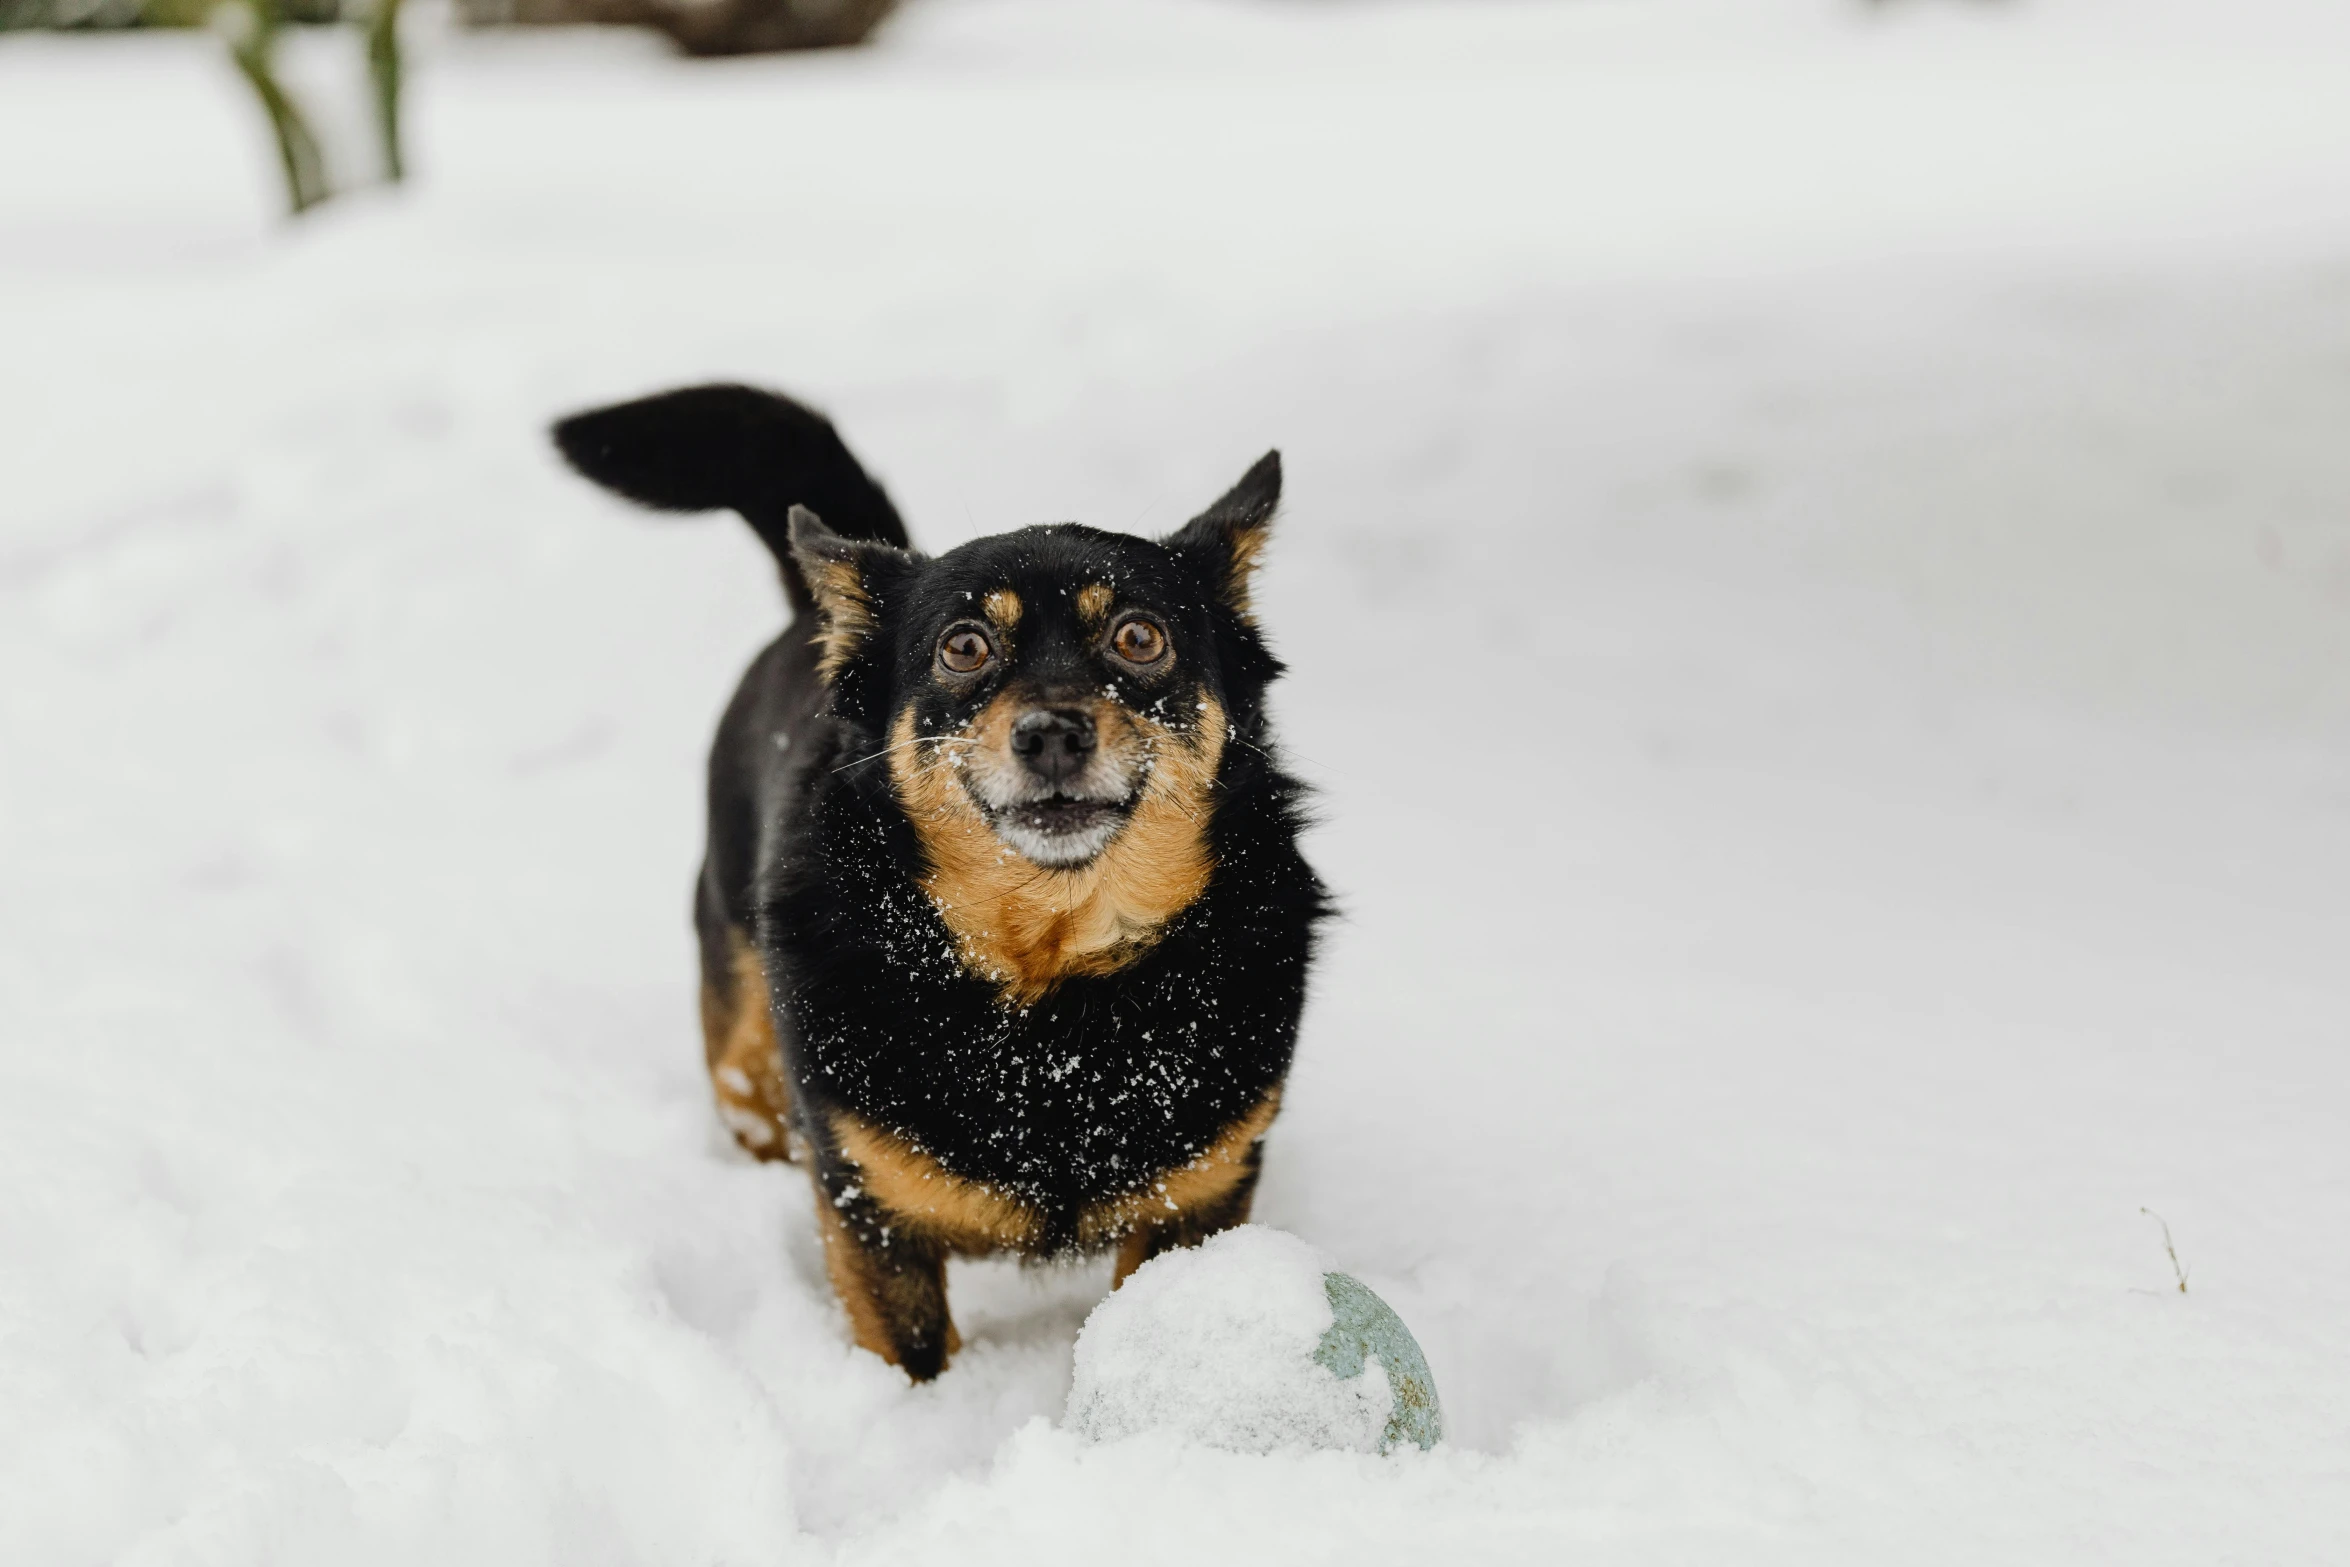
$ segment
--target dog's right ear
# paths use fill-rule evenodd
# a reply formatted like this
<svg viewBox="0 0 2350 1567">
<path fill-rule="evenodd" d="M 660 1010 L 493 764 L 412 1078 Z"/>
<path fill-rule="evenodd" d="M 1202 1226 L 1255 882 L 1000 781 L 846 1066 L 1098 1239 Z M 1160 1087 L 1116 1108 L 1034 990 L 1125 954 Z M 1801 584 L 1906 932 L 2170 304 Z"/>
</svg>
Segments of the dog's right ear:
<svg viewBox="0 0 2350 1567">
<path fill-rule="evenodd" d="M 793 505 L 788 512 L 788 539 L 792 560 L 809 591 L 817 616 L 818 674 L 833 691 L 834 710 L 852 718 L 866 718 L 864 682 L 859 676 L 878 628 L 884 600 L 918 566 L 919 556 L 885 543 L 841 537 L 805 506 Z"/>
</svg>

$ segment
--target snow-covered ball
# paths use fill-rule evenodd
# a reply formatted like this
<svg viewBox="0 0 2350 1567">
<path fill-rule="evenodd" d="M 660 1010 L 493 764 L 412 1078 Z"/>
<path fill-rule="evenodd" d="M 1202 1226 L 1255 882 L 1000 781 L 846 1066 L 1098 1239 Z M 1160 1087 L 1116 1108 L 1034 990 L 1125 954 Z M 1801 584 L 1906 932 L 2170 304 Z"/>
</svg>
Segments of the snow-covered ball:
<svg viewBox="0 0 2350 1567">
<path fill-rule="evenodd" d="M 1441 1437 L 1441 1412 L 1425 1359 L 1401 1319 L 1364 1285 L 1331 1267 L 1331 1258 L 1293 1235 L 1259 1226 L 1242 1226 L 1214 1236 L 1197 1248 L 1167 1252 L 1137 1270 L 1091 1314 L 1078 1337 L 1066 1424 L 1097 1441 L 1172 1429 L 1208 1445 L 1247 1452 L 1316 1447 L 1383 1453 L 1407 1443 L 1429 1448 Z"/>
</svg>

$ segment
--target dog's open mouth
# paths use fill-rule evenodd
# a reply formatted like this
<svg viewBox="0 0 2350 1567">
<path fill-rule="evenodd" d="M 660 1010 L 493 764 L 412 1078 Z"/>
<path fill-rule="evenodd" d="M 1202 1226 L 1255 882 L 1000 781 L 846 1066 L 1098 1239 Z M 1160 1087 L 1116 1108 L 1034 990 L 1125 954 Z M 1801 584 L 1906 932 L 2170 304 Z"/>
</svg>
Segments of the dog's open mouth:
<svg viewBox="0 0 2350 1567">
<path fill-rule="evenodd" d="M 1075 834 L 1124 815 L 1124 802 L 1106 802 L 1063 797 L 1054 797 L 1039 801 L 1015 806 L 1003 813 L 1005 818 L 1015 820 L 1019 826 L 1029 831 L 1050 834 Z"/>
<path fill-rule="evenodd" d="M 990 813 L 992 827 L 1001 840 L 1028 859 L 1042 865 L 1061 867 L 1079 865 L 1097 856 L 1124 825 L 1132 809 L 1132 800 L 1097 800 L 1056 794 L 997 808 Z"/>
</svg>

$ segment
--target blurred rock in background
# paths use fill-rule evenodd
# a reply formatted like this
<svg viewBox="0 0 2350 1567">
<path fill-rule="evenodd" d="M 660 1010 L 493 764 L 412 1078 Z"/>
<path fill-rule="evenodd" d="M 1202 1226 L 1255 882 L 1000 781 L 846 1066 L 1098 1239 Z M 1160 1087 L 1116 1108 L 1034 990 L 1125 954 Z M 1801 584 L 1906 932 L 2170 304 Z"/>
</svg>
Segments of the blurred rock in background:
<svg viewBox="0 0 2350 1567">
<path fill-rule="evenodd" d="M 649 26 L 665 33 L 690 55 L 714 56 L 850 46 L 864 42 L 894 9 L 898 0 L 457 0 L 458 17 L 471 26 L 596 24 Z"/>
<path fill-rule="evenodd" d="M 851 46 L 864 42 L 896 8 L 897 0 L 456 0 L 456 15 L 467 26 L 552 25 L 646 26 L 664 32 L 688 55 L 715 56 Z M 0 30 L 105 30 L 150 27 L 203 26 L 218 0 L 0 0 Z M 280 0 L 271 8 L 280 23 L 315 24 L 367 19 L 376 9 L 365 0 Z"/>
<path fill-rule="evenodd" d="M 110 30 L 150 27 L 197 27 L 205 24 L 219 0 L 0 0 L 0 32 L 15 30 Z M 372 8 L 363 0 L 280 0 L 274 9 L 280 21 L 299 24 L 319 24 L 366 17 Z"/>
</svg>

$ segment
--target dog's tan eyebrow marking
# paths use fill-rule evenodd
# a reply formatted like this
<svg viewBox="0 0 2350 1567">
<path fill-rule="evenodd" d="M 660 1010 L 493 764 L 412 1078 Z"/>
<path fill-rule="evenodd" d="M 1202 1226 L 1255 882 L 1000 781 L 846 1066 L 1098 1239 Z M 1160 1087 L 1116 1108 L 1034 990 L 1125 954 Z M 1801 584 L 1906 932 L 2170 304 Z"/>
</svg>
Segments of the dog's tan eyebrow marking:
<svg viewBox="0 0 2350 1567">
<path fill-rule="evenodd" d="M 1007 629 L 1016 627 L 1023 613 L 1023 605 L 1018 595 L 1010 589 L 998 589 L 988 593 L 983 601 L 983 608 L 991 620 Z"/>
<path fill-rule="evenodd" d="M 1114 596 L 1113 589 L 1106 583 L 1093 583 L 1081 590 L 1077 597 L 1077 604 L 1081 617 L 1088 622 L 1098 621 L 1106 615 L 1113 601 Z"/>
</svg>

